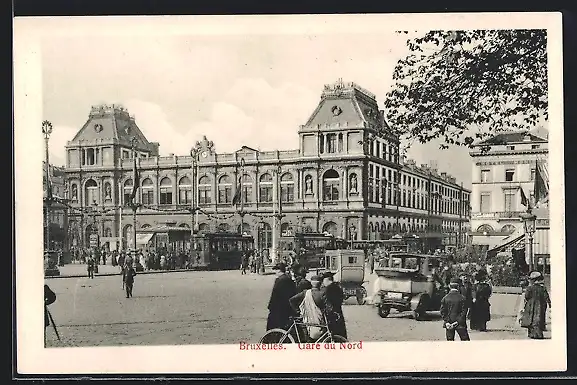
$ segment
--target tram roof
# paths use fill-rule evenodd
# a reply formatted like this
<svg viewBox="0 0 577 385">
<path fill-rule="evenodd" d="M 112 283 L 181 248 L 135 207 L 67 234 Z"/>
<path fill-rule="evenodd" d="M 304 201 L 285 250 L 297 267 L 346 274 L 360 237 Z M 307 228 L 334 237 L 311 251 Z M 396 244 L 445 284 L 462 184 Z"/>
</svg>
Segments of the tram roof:
<svg viewBox="0 0 577 385">
<path fill-rule="evenodd" d="M 163 225 L 157 225 L 149 227 L 145 228 L 139 229 L 138 228 L 137 233 L 148 233 L 169 232 L 185 232 L 189 233 L 191 232 L 190 228 L 186 227 L 182 227 Z"/>
</svg>

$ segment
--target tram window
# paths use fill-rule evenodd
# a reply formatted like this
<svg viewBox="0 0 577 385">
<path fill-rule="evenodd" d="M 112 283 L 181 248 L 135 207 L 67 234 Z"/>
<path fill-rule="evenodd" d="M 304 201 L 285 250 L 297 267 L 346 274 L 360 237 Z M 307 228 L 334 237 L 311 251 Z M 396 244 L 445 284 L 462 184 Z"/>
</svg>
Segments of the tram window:
<svg viewBox="0 0 577 385">
<path fill-rule="evenodd" d="M 336 264 L 337 260 L 337 257 L 331 257 L 330 265 L 329 268 L 331 268 L 336 267 L 337 263 Z"/>
<path fill-rule="evenodd" d="M 394 268 L 401 268 L 402 266 L 402 259 L 400 258 L 392 258 L 391 261 L 391 267 Z"/>
<path fill-rule="evenodd" d="M 418 266 L 417 258 L 406 258 L 405 261 L 405 265 L 404 267 L 408 269 L 416 269 Z"/>
<path fill-rule="evenodd" d="M 356 264 L 357 262 L 357 257 L 348 257 L 348 263 L 351 264 Z"/>
</svg>

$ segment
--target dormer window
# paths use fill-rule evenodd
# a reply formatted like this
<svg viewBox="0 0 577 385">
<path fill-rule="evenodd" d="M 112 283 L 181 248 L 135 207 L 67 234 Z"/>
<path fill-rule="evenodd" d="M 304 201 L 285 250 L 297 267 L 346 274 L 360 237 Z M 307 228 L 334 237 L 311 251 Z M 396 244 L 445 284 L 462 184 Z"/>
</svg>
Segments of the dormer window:
<svg viewBox="0 0 577 385">
<path fill-rule="evenodd" d="M 534 149 L 539 149 L 540 147 L 540 145 L 532 145 L 531 148 Z"/>
<path fill-rule="evenodd" d="M 513 150 L 515 150 L 515 146 L 507 146 L 507 150 L 515 151 Z"/>
</svg>

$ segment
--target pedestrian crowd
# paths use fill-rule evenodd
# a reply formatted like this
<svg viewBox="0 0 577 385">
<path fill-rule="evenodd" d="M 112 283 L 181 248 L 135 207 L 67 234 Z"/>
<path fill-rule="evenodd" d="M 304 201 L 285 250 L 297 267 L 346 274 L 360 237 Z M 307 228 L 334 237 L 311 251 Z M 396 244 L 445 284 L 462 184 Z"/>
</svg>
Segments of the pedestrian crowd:
<svg viewBox="0 0 577 385">
<path fill-rule="evenodd" d="M 306 339 L 314 341 L 322 332 L 322 327 L 315 326 L 323 323 L 333 335 L 338 335 L 346 339 L 347 335 L 345 320 L 343 313 L 342 305 L 345 298 L 343 291 L 339 284 L 333 280 L 333 273 L 327 272 L 312 276 L 309 281 L 306 277 L 308 270 L 301 265 L 293 265 L 290 274 L 287 270 L 287 266 L 283 261 L 273 266 L 277 273 L 268 305 L 267 331 L 278 328 L 288 330 L 292 324 L 291 317 L 302 317 L 304 326 L 299 329 L 301 340 Z"/>
</svg>

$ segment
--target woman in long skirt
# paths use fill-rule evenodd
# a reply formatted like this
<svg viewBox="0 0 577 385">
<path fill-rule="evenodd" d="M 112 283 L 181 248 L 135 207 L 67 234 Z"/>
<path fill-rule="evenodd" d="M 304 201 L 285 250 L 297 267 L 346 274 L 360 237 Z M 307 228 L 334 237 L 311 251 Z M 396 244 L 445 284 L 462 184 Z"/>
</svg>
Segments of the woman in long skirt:
<svg viewBox="0 0 577 385">
<path fill-rule="evenodd" d="M 476 274 L 475 280 L 476 280 L 473 291 L 473 300 L 470 312 L 470 326 L 471 330 L 483 331 L 487 331 L 487 322 L 491 320 L 490 311 L 490 304 L 489 299 L 492 293 L 491 287 L 487 281 L 487 274 L 483 269 Z"/>
<path fill-rule="evenodd" d="M 540 272 L 533 272 L 530 276 L 530 283 L 525 292 L 525 304 L 521 320 L 521 326 L 528 329 L 528 337 L 532 339 L 544 339 L 543 331 L 545 330 L 546 320 L 546 314 L 547 308 L 551 306 L 551 301 L 547 290 L 544 284 L 544 278 Z"/>
</svg>

